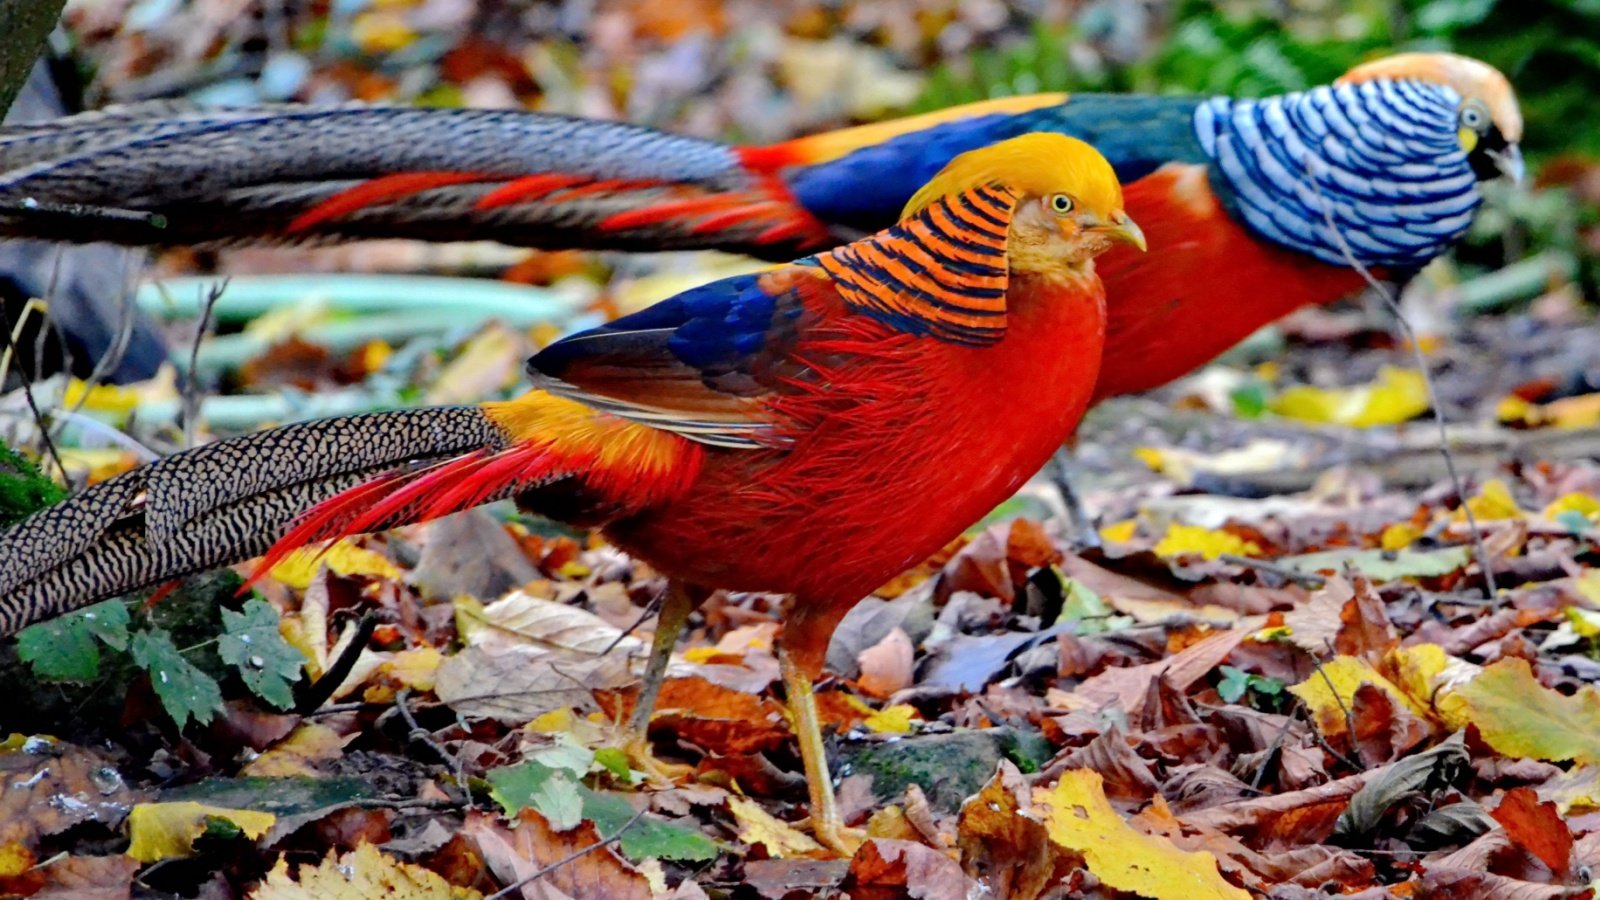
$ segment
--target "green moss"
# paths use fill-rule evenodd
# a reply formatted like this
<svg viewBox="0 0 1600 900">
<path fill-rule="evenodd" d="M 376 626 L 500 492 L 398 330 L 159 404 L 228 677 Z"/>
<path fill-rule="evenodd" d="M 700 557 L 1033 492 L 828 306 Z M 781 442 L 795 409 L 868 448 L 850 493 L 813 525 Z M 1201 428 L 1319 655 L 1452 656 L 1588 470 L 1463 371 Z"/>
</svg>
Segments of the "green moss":
<svg viewBox="0 0 1600 900">
<path fill-rule="evenodd" d="M 0 444 L 0 528 L 4 528 L 36 512 L 65 498 L 65 490 L 40 472 L 36 466 L 8 447 Z"/>
</svg>

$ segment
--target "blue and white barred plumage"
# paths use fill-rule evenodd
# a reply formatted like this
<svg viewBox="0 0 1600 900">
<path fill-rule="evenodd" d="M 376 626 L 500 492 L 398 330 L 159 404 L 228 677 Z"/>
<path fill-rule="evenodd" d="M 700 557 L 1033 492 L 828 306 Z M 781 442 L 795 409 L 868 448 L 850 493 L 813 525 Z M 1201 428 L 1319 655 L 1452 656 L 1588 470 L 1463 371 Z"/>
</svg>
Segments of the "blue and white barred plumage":
<svg viewBox="0 0 1600 900">
<path fill-rule="evenodd" d="M 1232 193 L 1232 200 L 1248 225 L 1266 239 L 1335 265 L 1348 265 L 1345 248 L 1363 265 L 1405 269 L 1420 267 L 1443 252 L 1466 232 L 1480 199 L 1473 169 L 1458 137 L 1460 96 L 1448 87 L 1421 81 L 1378 80 L 1319 88 L 1255 101 L 1216 97 L 1197 107 L 1194 123 L 1198 140 Z"/>
</svg>

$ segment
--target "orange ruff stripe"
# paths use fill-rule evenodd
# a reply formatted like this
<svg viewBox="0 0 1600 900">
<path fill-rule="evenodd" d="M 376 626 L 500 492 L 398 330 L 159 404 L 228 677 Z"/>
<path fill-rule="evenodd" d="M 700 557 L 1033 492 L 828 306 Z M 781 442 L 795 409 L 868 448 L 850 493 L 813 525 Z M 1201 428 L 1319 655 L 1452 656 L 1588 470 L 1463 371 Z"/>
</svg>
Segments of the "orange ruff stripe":
<svg viewBox="0 0 1600 900">
<path fill-rule="evenodd" d="M 374 178 L 339 193 L 316 205 L 290 222 L 285 230 L 290 233 L 300 232 L 348 215 L 366 207 L 405 198 L 431 189 L 466 183 L 498 180 L 491 176 L 475 173 L 445 172 L 411 172 Z"/>
<path fill-rule="evenodd" d="M 999 222 L 1009 222 L 1011 193 L 978 187 L 961 195 L 940 198 L 916 215 L 882 233 L 816 257 L 822 266 L 834 279 L 843 298 L 852 305 L 900 320 L 903 328 L 959 343 L 988 344 L 1000 339 L 1005 332 L 1005 292 L 1009 276 L 1005 250 L 1005 230 L 983 216 L 996 209 Z"/>
</svg>

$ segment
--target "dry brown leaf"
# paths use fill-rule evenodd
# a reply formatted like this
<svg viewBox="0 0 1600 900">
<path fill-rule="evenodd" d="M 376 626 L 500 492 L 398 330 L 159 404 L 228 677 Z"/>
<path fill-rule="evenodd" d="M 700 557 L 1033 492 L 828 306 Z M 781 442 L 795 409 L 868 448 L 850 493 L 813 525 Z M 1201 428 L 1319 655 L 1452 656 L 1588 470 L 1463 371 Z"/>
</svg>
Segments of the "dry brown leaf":
<svg viewBox="0 0 1600 900">
<path fill-rule="evenodd" d="M 126 900 L 131 894 L 133 879 L 141 864 L 127 855 L 105 856 L 70 856 L 49 861 L 35 870 L 44 880 L 38 892 L 29 894 L 31 900 Z"/>
<path fill-rule="evenodd" d="M 1048 885 L 1058 882 L 1064 873 L 1057 871 L 1058 859 L 1052 850 L 1044 824 L 1029 812 L 1029 784 L 1011 761 L 1002 759 L 995 774 L 980 792 L 967 800 L 962 806 L 958 823 L 957 845 L 963 870 L 987 891 L 987 897 L 1036 898 Z"/>
<path fill-rule="evenodd" d="M 1248 635 L 1242 628 L 1214 632 L 1167 659 L 1132 667 L 1112 668 L 1086 680 L 1068 695 L 1071 708 L 1095 710 L 1116 703 L 1131 716 L 1137 714 L 1148 692 L 1151 680 L 1164 675 L 1176 689 L 1185 690 L 1220 664 Z"/>
<path fill-rule="evenodd" d="M 974 894 L 958 863 L 936 850 L 913 841 L 878 838 L 866 841 L 852 858 L 848 876 L 843 886 L 853 900 L 896 900 L 906 897 L 922 900 L 965 900 Z"/>
<path fill-rule="evenodd" d="M 1571 831 L 1552 802 L 1540 802 L 1532 788 L 1519 787 L 1507 792 L 1500 803 L 1490 814 L 1505 830 L 1512 842 L 1532 854 L 1542 862 L 1559 878 L 1564 878 L 1570 866 L 1574 841 Z"/>
<path fill-rule="evenodd" d="M 320 777 L 321 771 L 316 764 L 336 760 L 342 757 L 345 743 L 356 736 L 343 737 L 327 726 L 315 722 L 303 724 L 286 738 L 265 751 L 241 769 L 242 776 L 277 777 L 299 776 Z"/>
<path fill-rule="evenodd" d="M 459 833 L 475 842 L 496 878 L 504 884 L 514 883 L 580 850 L 602 843 L 593 822 L 585 821 L 565 832 L 555 832 L 536 810 L 523 809 L 516 819 L 516 829 L 506 829 L 495 817 L 475 810 L 470 812 Z M 528 900 L 555 900 L 566 897 L 578 898 L 603 897 L 618 900 L 649 900 L 652 894 L 647 879 L 608 846 L 594 849 L 522 887 L 522 896 Z"/>
<path fill-rule="evenodd" d="M 910 639 L 903 629 L 895 627 L 877 644 L 862 651 L 857 660 L 861 674 L 856 684 L 866 693 L 881 700 L 913 685 L 914 678 L 914 648 Z"/>
<path fill-rule="evenodd" d="M 83 748 L 48 738 L 32 737 L 6 743 L 17 743 L 19 748 L 0 753 L 0 848 L 11 845 L 34 848 L 39 838 L 60 833 L 90 820 L 113 826 L 122 820 L 134 798 L 117 770 L 100 757 Z"/>
</svg>

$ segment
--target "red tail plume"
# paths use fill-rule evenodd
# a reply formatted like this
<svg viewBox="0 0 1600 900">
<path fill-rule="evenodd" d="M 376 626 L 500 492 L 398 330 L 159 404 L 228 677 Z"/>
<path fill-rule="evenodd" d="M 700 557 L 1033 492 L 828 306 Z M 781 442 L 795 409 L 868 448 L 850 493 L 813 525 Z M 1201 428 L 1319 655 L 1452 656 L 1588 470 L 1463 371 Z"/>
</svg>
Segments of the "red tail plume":
<svg viewBox="0 0 1600 900">
<path fill-rule="evenodd" d="M 388 474 L 346 490 L 312 507 L 268 550 L 240 590 L 245 591 L 294 550 L 305 545 L 334 542 L 345 537 L 426 521 L 469 509 L 548 479 L 577 461 L 568 456 L 558 459 L 545 447 L 527 442 L 499 450 L 481 450 L 413 471 Z"/>
<path fill-rule="evenodd" d="M 326 222 L 346 216 L 368 206 L 405 198 L 431 189 L 472 182 L 497 180 L 490 176 L 474 173 L 446 172 L 411 172 L 380 177 L 364 182 L 330 197 L 294 219 L 287 227 L 287 232 L 294 233 L 304 231 Z"/>
</svg>

